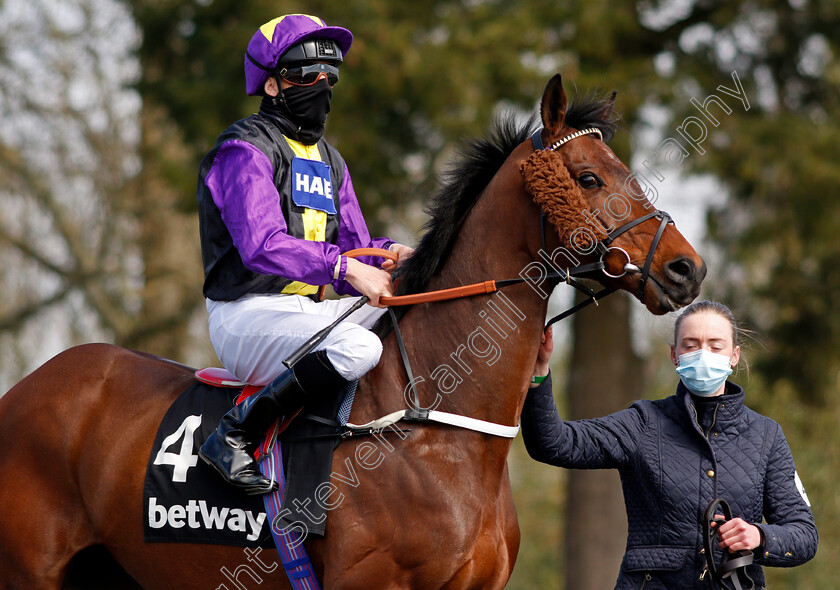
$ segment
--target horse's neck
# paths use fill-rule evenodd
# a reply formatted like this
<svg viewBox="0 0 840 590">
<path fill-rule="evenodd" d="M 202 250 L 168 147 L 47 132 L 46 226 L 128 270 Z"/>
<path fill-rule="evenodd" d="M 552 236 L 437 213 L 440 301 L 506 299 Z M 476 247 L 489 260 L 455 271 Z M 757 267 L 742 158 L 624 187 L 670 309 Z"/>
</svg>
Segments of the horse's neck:
<svg viewBox="0 0 840 590">
<path fill-rule="evenodd" d="M 517 423 L 543 326 L 547 302 L 527 285 L 516 285 L 494 294 L 416 306 L 407 312 L 400 323 L 422 406 L 508 425 Z M 539 213 L 522 187 L 516 159 L 508 162 L 496 176 L 469 215 L 443 268 L 429 284 L 428 291 L 494 279 L 514 278 L 533 260 L 539 241 Z M 387 412 L 406 407 L 404 390 L 408 382 L 392 335 L 386 342 L 376 381 L 372 412 Z"/>
</svg>

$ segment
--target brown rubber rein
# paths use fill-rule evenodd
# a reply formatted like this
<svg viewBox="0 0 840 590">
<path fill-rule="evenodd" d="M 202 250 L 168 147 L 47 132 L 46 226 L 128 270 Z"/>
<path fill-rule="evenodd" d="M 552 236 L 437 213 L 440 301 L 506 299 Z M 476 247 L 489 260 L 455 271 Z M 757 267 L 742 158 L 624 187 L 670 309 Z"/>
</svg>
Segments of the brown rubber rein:
<svg viewBox="0 0 840 590">
<path fill-rule="evenodd" d="M 418 294 L 395 296 L 383 296 L 378 299 L 387 306 L 401 306 L 442 301 L 482 294 L 492 293 L 498 290 L 495 279 L 479 283 Z M 341 254 L 351 258 L 362 256 L 376 256 L 388 259 L 396 263 L 398 256 L 391 251 L 377 248 L 359 248 Z"/>
<path fill-rule="evenodd" d="M 408 305 L 430 301 L 440 301 L 484 293 L 494 292 L 496 288 L 495 281 L 488 281 L 483 283 L 448 289 L 423 294 L 400 296 L 388 296 L 380 297 L 380 301 L 390 306 Z M 367 296 L 362 295 L 351 307 L 347 309 L 329 325 L 318 332 L 282 362 L 289 370 L 304 356 L 310 352 L 339 324 L 369 301 Z M 358 248 L 346 252 L 341 255 L 351 258 L 362 256 L 375 256 L 385 258 L 396 263 L 399 256 L 388 250 L 375 248 Z M 396 317 L 393 310 L 389 308 L 403 359 L 409 373 L 411 374 Z M 326 284 L 319 289 L 319 300 L 323 300 Z"/>
</svg>

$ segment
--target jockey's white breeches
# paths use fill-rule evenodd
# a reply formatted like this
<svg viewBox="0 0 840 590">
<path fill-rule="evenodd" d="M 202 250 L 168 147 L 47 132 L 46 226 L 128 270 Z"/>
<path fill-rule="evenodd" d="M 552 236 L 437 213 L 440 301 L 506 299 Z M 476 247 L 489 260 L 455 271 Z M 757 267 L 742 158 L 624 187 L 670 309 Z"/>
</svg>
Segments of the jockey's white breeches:
<svg viewBox="0 0 840 590">
<path fill-rule="evenodd" d="M 209 315 L 209 330 L 211 342 L 223 366 L 241 381 L 256 385 L 267 384 L 287 369 L 282 362 L 321 329 L 327 326 L 358 300 L 354 297 L 316 302 L 304 296 L 271 294 L 273 295 L 247 295 L 234 302 L 205 301 Z M 368 330 L 386 310 L 365 304 L 332 330 L 313 351 L 325 350 L 336 371 L 347 380 L 358 379 L 377 364 L 382 352 L 382 345 L 378 337 Z"/>
</svg>

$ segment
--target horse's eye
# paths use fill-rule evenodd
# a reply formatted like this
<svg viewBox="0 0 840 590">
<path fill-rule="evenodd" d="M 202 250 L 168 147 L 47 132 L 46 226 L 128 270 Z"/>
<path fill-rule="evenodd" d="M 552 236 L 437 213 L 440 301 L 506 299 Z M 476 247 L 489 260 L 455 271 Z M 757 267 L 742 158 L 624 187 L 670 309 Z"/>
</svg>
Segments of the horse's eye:
<svg viewBox="0 0 840 590">
<path fill-rule="evenodd" d="M 578 177 L 577 181 L 580 186 L 585 189 L 592 189 L 597 188 L 604 185 L 599 177 L 594 174 L 589 172 L 585 172 Z"/>
</svg>

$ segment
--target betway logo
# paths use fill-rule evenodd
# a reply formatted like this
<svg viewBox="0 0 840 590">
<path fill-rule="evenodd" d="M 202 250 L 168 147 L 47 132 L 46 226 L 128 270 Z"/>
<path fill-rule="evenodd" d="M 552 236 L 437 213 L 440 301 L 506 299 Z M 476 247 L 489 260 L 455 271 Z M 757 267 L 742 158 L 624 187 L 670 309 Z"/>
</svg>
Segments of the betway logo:
<svg viewBox="0 0 840 590">
<path fill-rule="evenodd" d="M 262 512 L 257 513 L 256 518 L 252 512 L 236 508 L 226 508 L 208 507 L 204 500 L 190 500 L 186 506 L 174 504 L 167 509 L 164 505 L 157 505 L 157 497 L 149 497 L 148 523 L 151 528 L 161 528 L 167 525 L 175 529 L 187 526 L 195 529 L 200 528 L 221 530 L 226 528 L 235 532 L 249 532 L 246 537 L 250 541 L 257 540 L 267 515 Z"/>
</svg>

